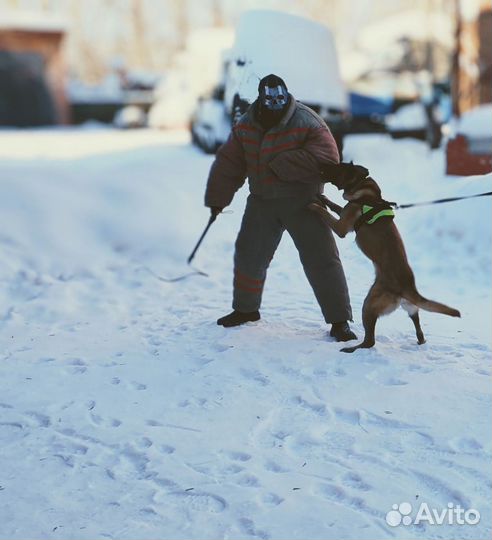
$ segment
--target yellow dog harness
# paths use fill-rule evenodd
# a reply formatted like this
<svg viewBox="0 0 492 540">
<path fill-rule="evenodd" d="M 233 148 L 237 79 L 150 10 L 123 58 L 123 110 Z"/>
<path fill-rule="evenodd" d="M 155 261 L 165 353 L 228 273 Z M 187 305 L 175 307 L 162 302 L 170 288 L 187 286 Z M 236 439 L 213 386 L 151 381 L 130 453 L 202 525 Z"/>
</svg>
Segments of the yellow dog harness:
<svg viewBox="0 0 492 540">
<path fill-rule="evenodd" d="M 372 206 L 364 204 L 362 206 L 362 214 L 357 220 L 354 227 L 356 233 L 362 225 L 366 224 L 370 225 L 372 224 L 382 217 L 390 217 L 392 220 L 395 216 L 395 213 L 392 207 L 387 202 L 383 202 Z"/>
</svg>

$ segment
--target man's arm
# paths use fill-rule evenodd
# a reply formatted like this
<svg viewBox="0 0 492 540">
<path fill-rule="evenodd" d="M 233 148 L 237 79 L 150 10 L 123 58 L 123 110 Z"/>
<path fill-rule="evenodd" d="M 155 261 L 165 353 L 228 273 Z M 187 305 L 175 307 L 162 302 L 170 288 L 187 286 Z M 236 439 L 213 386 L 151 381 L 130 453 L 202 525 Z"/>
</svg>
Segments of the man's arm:
<svg viewBox="0 0 492 540">
<path fill-rule="evenodd" d="M 205 206 L 209 207 L 224 208 L 230 204 L 236 191 L 243 185 L 246 177 L 246 163 L 242 146 L 233 128 L 228 139 L 219 149 L 210 170 L 205 195 Z"/>
<path fill-rule="evenodd" d="M 324 164 L 338 164 L 340 160 L 337 146 L 332 134 L 327 127 L 318 127 L 310 130 L 307 138 L 302 148 L 287 151 L 283 152 L 270 161 L 269 166 L 278 177 L 283 181 L 291 182 L 290 181 L 311 183 L 312 182 L 321 182 L 320 174 L 320 170 Z"/>
</svg>

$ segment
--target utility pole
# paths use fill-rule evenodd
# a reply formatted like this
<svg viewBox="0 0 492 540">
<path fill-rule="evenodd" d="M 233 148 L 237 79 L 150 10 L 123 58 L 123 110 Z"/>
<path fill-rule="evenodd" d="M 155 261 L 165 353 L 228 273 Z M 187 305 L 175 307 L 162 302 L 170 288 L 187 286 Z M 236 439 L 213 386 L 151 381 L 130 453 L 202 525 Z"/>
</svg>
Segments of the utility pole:
<svg viewBox="0 0 492 540">
<path fill-rule="evenodd" d="M 453 56 L 452 69 L 452 107 L 453 115 L 459 118 L 461 113 L 460 106 L 460 95 L 461 91 L 460 76 L 461 37 L 462 24 L 460 0 L 454 0 L 455 30 L 455 47 Z"/>
</svg>

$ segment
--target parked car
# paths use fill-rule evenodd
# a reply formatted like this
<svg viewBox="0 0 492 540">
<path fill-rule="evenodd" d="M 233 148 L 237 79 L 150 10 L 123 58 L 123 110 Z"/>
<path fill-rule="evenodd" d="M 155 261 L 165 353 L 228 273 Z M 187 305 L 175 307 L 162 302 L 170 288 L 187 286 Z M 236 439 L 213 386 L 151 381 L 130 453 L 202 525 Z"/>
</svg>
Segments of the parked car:
<svg viewBox="0 0 492 540">
<path fill-rule="evenodd" d="M 207 153 L 215 153 L 219 147 L 227 138 L 231 128 L 231 120 L 224 107 L 224 88 L 222 84 L 214 88 L 210 94 L 200 97 L 191 118 L 191 123 L 190 127 L 193 144 L 194 143 Z"/>
<path fill-rule="evenodd" d="M 382 132 L 386 131 L 385 117 L 391 113 L 393 105 L 393 99 L 382 96 L 374 96 L 352 91 L 349 93 L 350 99 L 350 105 L 351 115 L 348 132 L 353 133 L 361 133 Z"/>
<path fill-rule="evenodd" d="M 224 57 L 223 84 L 224 95 L 206 96 L 198 103 L 191 125 L 192 134 L 196 142 L 205 149 L 220 145 L 227 136 L 223 128 L 224 117 L 229 123 L 229 128 L 257 97 L 259 80 L 272 72 L 283 78 L 295 98 L 315 110 L 328 124 L 341 150 L 349 118 L 349 101 L 340 73 L 334 41 L 330 30 L 323 25 L 305 18 L 275 11 L 260 10 L 245 12 L 240 19 L 236 31 L 234 44 Z M 219 113 L 221 99 L 224 115 Z M 215 113 L 215 122 L 209 121 Z"/>
</svg>

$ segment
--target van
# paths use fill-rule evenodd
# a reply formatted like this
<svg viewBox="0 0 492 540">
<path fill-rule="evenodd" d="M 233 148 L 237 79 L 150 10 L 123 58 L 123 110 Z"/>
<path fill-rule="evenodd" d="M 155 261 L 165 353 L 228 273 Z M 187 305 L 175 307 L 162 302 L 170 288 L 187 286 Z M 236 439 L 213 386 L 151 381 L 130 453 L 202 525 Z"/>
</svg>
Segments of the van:
<svg viewBox="0 0 492 540">
<path fill-rule="evenodd" d="M 334 40 L 331 32 L 326 26 L 308 19 L 282 12 L 266 10 L 254 10 L 243 13 L 236 28 L 234 45 L 224 54 L 223 89 L 223 105 L 225 114 L 233 124 L 250 104 L 257 98 L 259 81 L 268 74 L 273 73 L 283 78 L 294 97 L 317 112 L 328 124 L 341 151 L 343 138 L 349 117 L 349 99 L 341 77 Z M 200 115 L 195 114 L 192 129 L 196 133 Z M 223 142 L 220 138 L 215 138 L 215 149 Z"/>
</svg>

